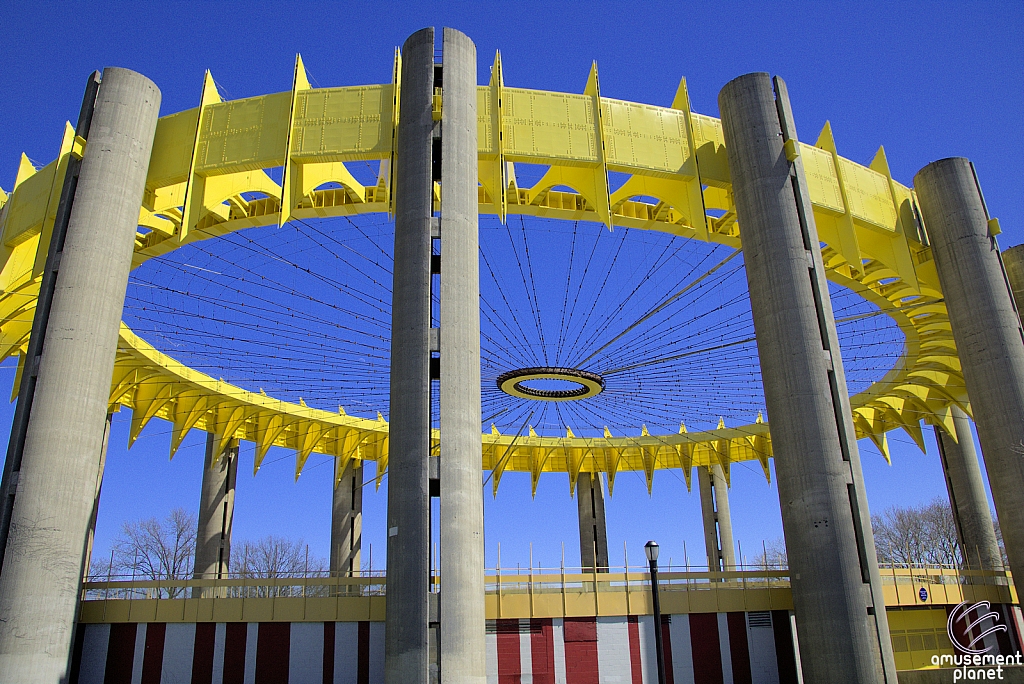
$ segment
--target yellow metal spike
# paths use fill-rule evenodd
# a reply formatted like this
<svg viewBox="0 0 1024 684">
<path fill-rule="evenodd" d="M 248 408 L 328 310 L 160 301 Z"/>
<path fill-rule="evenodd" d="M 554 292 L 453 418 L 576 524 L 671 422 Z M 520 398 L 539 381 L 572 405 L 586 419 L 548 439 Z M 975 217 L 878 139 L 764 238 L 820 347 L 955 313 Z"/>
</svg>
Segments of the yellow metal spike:
<svg viewBox="0 0 1024 684">
<path fill-rule="evenodd" d="M 340 404 L 338 407 L 338 414 L 343 416 L 346 415 L 347 415 L 344 409 Z"/>
<path fill-rule="evenodd" d="M 388 217 L 394 219 L 395 205 L 394 193 L 395 181 L 395 172 L 397 161 L 397 134 L 399 122 L 399 101 L 401 86 L 401 55 L 400 48 L 395 48 L 391 85 L 392 99 L 390 128 L 391 140 L 389 158 L 381 162 L 381 167 L 387 160 L 387 174 L 382 174 L 381 180 L 387 183 Z"/>
<path fill-rule="evenodd" d="M 22 153 L 14 185 L 14 191 L 25 181 L 32 176 L 36 174 L 36 169 L 29 159 L 26 154 Z"/>
<path fill-rule="evenodd" d="M 575 438 L 575 436 L 572 431 L 567 425 L 566 428 L 566 438 L 571 439 Z"/>
<path fill-rule="evenodd" d="M 307 406 L 302 397 L 299 397 L 298 404 L 306 409 Z"/>
<path fill-rule="evenodd" d="M 868 168 L 885 176 L 895 215 L 895 232 L 905 238 L 909 236 L 916 242 L 921 242 L 923 238 L 918 232 L 917 222 L 911 202 L 911 193 L 905 189 L 901 192 L 892 177 L 884 148 L 881 145 Z M 914 255 L 906 239 L 891 240 L 896 269 L 900 277 L 915 290 L 920 289 Z"/>
<path fill-rule="evenodd" d="M 377 422 L 381 423 L 385 422 L 384 418 L 381 412 L 377 411 Z"/>
<path fill-rule="evenodd" d="M 173 415 L 173 426 L 170 447 L 170 458 L 172 459 L 185 436 L 205 414 L 210 401 L 207 397 L 200 395 L 191 395 L 187 396 L 178 396 Z"/>
<path fill-rule="evenodd" d="M 300 54 L 296 54 L 289 114 L 285 137 L 284 159 L 282 175 L 281 194 L 281 202 L 278 225 L 282 227 L 291 217 L 294 203 L 302 199 L 302 175 L 300 171 L 301 165 L 292 161 L 293 148 L 295 143 L 292 134 L 301 91 L 307 91 L 311 89 L 303 62 Z"/>
<path fill-rule="evenodd" d="M 717 429 L 724 429 L 725 427 L 724 418 L 720 417 L 718 424 Z"/>
<path fill-rule="evenodd" d="M 837 150 L 830 122 L 827 120 L 815 144 L 817 148 L 827 151 L 831 154 L 839 190 L 845 212 L 836 221 L 838 232 L 838 250 L 854 273 L 863 275 L 864 271 L 862 260 L 862 254 L 854 222 L 843 170 L 843 164 Z M 827 228 L 824 223 L 819 235 L 824 241 Z"/>
<path fill-rule="evenodd" d="M 719 464 L 722 468 L 727 485 L 731 487 L 732 444 L 730 439 L 716 440 L 714 450 Z"/>
<path fill-rule="evenodd" d="M 607 426 L 604 426 L 604 435 L 605 439 L 610 439 L 613 437 L 612 436 Z"/>
<path fill-rule="evenodd" d="M 500 432 L 499 431 L 493 423 L 491 425 L 491 434 L 493 435 L 500 436 Z"/>
<path fill-rule="evenodd" d="M 256 448 L 254 460 L 254 474 L 260 467 L 269 449 L 287 426 L 281 415 L 268 412 L 257 417 L 256 442 Z"/>
<path fill-rule="evenodd" d="M 335 458 L 335 474 L 334 488 L 335 490 L 343 478 L 345 470 L 351 461 L 351 457 L 343 454 Z"/>
<path fill-rule="evenodd" d="M 694 445 L 689 443 L 684 443 L 675 446 L 688 491 L 691 492 L 692 474 Z"/>
<path fill-rule="evenodd" d="M 575 491 L 579 475 L 581 471 L 584 459 L 585 449 L 577 447 L 573 447 L 565 450 L 567 455 L 566 461 L 570 487 L 570 497 L 575 496 Z M 571 431 L 567 429 L 567 438 L 573 438 Z"/>
<path fill-rule="evenodd" d="M 238 406 L 233 408 L 229 407 L 217 410 L 217 426 L 219 438 L 214 461 L 216 463 L 227 448 L 239 428 L 244 424 L 248 417 L 243 406 Z"/>
<path fill-rule="evenodd" d="M 757 424 L 763 424 L 763 421 L 764 422 L 762 413 L 759 409 L 755 422 Z"/>
<path fill-rule="evenodd" d="M 891 457 L 887 440 L 886 433 L 877 434 L 869 434 L 869 438 L 886 460 L 887 464 L 891 466 Z"/>
<path fill-rule="evenodd" d="M 650 436 L 650 434 L 646 425 L 642 424 L 641 436 Z"/>
<path fill-rule="evenodd" d="M 486 193 L 492 200 L 500 222 L 504 224 L 506 220 L 508 197 L 508 187 L 506 163 L 504 157 L 504 141 L 501 133 L 504 109 L 503 95 L 502 90 L 504 86 L 502 72 L 500 52 L 496 52 L 488 86 L 489 128 L 484 130 L 489 131 L 489 137 L 480 140 L 480 158 L 478 168 L 479 180 Z"/>
<path fill-rule="evenodd" d="M 295 479 L 297 481 L 306 462 L 309 456 L 322 437 L 322 427 L 318 422 L 308 421 L 301 424 L 298 436 L 296 454 L 296 462 Z"/>
<path fill-rule="evenodd" d="M 539 478 L 544 468 L 549 454 L 549 450 L 544 448 L 531 448 L 530 453 L 531 487 L 531 497 L 535 499 L 537 486 L 539 482 Z"/>
<path fill-rule="evenodd" d="M 211 73 L 208 69 L 204 77 L 204 82 L 198 111 L 190 164 L 183 200 L 183 213 L 178 236 L 179 242 L 184 241 L 194 224 L 198 222 L 205 196 L 206 182 L 205 176 L 196 175 L 196 169 L 200 147 L 200 139 L 203 118 L 207 107 L 223 102 Z"/>
<path fill-rule="evenodd" d="M 693 180 L 685 182 L 686 190 L 686 202 L 688 206 L 691 222 L 696 232 L 696 238 L 708 241 L 710 228 L 708 224 L 707 209 L 704 200 L 703 186 L 698 162 L 697 145 L 686 79 L 681 77 L 671 108 L 683 112 L 685 117 L 687 140 L 687 150 L 689 157 L 686 161 L 681 171 L 687 175 L 692 176 Z"/>
<path fill-rule="evenodd" d="M 901 422 L 901 427 L 914 441 L 921 451 L 923 453 L 927 453 L 922 430 L 920 424 L 920 420 L 908 419 Z"/>
<path fill-rule="evenodd" d="M 14 402 L 18 397 L 25 364 L 26 356 L 25 350 L 23 350 L 19 353 L 19 357 L 14 381 L 10 401 Z"/>
<path fill-rule="evenodd" d="M 934 424 L 940 427 L 954 443 L 959 443 L 958 437 L 956 431 L 952 413 L 952 405 L 948 405 L 942 410 L 936 412 L 934 419 Z"/>
<path fill-rule="evenodd" d="M 537 437 L 537 435 L 532 425 L 530 425 L 529 428 L 529 436 L 532 437 Z"/>
<path fill-rule="evenodd" d="M 128 448 L 132 447 L 141 432 L 148 423 L 172 398 L 172 386 L 157 382 L 146 382 L 139 385 L 135 393 L 129 433 Z"/>
<path fill-rule="evenodd" d="M 679 434 L 685 434 L 687 433 L 687 429 L 684 423 L 681 422 L 680 425 L 679 430 Z"/>
<path fill-rule="evenodd" d="M 375 481 L 375 490 L 379 491 L 383 478 L 383 477 L 387 470 L 389 458 L 389 436 L 384 436 L 381 443 L 381 450 L 377 460 L 377 471 Z"/>
<path fill-rule="evenodd" d="M 645 477 L 649 495 L 651 495 L 653 486 L 653 479 L 656 462 L 657 447 L 642 446 L 641 453 Z M 642 436 L 649 436 L 645 425 L 642 432 Z"/>
</svg>

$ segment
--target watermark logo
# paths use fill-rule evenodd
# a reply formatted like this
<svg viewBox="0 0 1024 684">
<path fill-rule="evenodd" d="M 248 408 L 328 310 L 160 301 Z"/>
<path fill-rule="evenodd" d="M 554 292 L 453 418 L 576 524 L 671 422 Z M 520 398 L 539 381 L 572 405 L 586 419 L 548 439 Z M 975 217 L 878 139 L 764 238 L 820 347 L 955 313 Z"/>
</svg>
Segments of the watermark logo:
<svg viewBox="0 0 1024 684">
<path fill-rule="evenodd" d="M 947 631 L 949 638 L 958 652 L 954 654 L 932 655 L 931 664 L 938 667 L 951 666 L 957 668 L 952 672 L 953 682 L 964 680 L 1004 680 L 1003 665 L 1022 665 L 1022 656 L 1019 651 L 1014 655 L 994 655 L 989 653 L 995 646 L 984 647 L 984 639 L 996 633 L 1008 631 L 1006 625 L 1000 624 L 1001 616 L 998 612 L 992 611 L 990 601 L 983 601 L 976 603 L 962 602 L 951 611 L 947 623 Z M 977 628 L 979 633 L 972 637 L 971 632 Z M 983 623 L 990 620 L 991 624 L 986 628 Z"/>
<path fill-rule="evenodd" d="M 1006 625 L 998 624 L 1001 618 L 1000 614 L 990 610 L 991 606 L 989 600 L 971 604 L 965 601 L 957 605 L 950 613 L 947 623 L 947 633 L 952 643 L 959 649 L 970 655 L 983 655 L 994 647 L 974 648 L 987 637 L 995 633 L 1008 631 Z M 970 634 L 972 629 L 980 625 L 991 618 L 993 624 L 972 638 Z M 954 626 L 961 622 L 966 623 L 962 630 L 963 637 L 959 636 Z M 973 621 L 969 621 L 969 615 L 976 610 L 978 615 Z M 969 638 L 968 644 L 962 643 Z"/>
</svg>

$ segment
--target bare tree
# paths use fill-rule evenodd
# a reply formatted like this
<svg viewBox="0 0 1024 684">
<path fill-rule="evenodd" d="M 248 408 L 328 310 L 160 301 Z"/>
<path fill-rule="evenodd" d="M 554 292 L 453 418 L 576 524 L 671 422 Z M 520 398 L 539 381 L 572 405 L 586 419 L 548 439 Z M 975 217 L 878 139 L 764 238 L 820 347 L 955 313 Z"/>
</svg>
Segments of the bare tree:
<svg viewBox="0 0 1024 684">
<path fill-rule="evenodd" d="M 123 579 L 132 578 L 142 580 L 185 580 L 190 578 L 194 563 L 197 528 L 196 516 L 182 508 L 174 508 L 162 521 L 155 518 L 124 522 L 120 531 L 113 541 L 111 556 L 106 559 L 93 561 L 90 573 L 94 578 L 101 579 L 108 577 Z M 173 598 L 184 596 L 184 588 L 170 587 L 159 590 L 160 597 Z"/>
<path fill-rule="evenodd" d="M 994 514 L 993 517 L 993 521 L 997 543 L 1001 554 L 1003 566 L 1008 568 L 1009 564 L 1000 525 Z"/>
<path fill-rule="evenodd" d="M 764 542 L 760 554 L 756 555 L 754 561 L 757 568 L 765 571 L 772 570 L 784 570 L 788 568 L 788 558 L 784 539 L 780 536 L 772 540 Z"/>
<path fill-rule="evenodd" d="M 872 524 L 878 560 L 883 563 L 902 565 L 920 564 L 954 566 L 961 562 L 954 519 L 948 502 L 940 497 L 920 507 L 890 507 L 881 515 L 872 516 Z"/>
<path fill-rule="evenodd" d="M 302 539 L 296 541 L 270 535 L 257 540 L 246 540 L 232 550 L 231 569 L 234 576 L 244 579 L 277 579 L 298 578 L 324 575 L 327 570 L 327 561 L 321 557 L 309 554 L 308 547 Z M 303 589 L 299 586 L 289 586 L 275 582 L 276 586 L 263 586 L 247 587 L 244 593 L 248 595 L 269 596 L 288 596 L 302 593 Z M 306 595 L 317 593 L 307 591 Z"/>
</svg>

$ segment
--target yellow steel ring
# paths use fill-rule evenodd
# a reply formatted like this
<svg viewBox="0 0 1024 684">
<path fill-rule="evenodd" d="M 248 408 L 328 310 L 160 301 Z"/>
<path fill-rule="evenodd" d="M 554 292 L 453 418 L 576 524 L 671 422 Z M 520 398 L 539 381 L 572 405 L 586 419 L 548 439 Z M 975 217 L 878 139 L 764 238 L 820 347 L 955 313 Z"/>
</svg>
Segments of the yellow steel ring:
<svg viewBox="0 0 1024 684">
<path fill-rule="evenodd" d="M 604 379 L 598 374 L 578 369 L 557 367 L 533 367 L 514 370 L 501 374 L 497 379 L 497 386 L 505 393 L 518 398 L 552 401 L 572 401 L 595 396 L 601 393 L 606 385 Z M 550 390 L 534 389 L 522 383 L 531 380 L 558 380 L 577 384 L 578 388 L 562 390 Z"/>
</svg>

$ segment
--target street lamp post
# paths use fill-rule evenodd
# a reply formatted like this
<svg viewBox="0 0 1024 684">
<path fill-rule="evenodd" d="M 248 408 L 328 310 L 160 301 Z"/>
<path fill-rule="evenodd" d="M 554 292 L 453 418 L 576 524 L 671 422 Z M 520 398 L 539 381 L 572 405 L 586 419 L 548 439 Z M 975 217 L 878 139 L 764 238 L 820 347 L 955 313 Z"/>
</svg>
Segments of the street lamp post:
<svg viewBox="0 0 1024 684">
<path fill-rule="evenodd" d="M 665 684 L 664 648 L 660 606 L 657 559 L 659 554 L 660 548 L 656 542 L 652 540 L 645 545 L 645 553 L 649 562 L 655 630 L 655 637 L 658 673 L 658 684 Z"/>
</svg>

